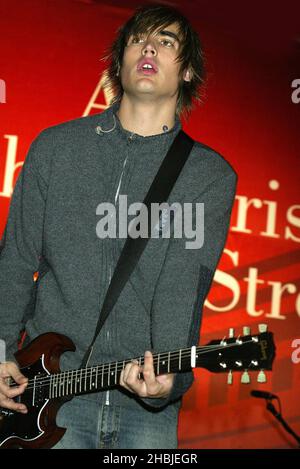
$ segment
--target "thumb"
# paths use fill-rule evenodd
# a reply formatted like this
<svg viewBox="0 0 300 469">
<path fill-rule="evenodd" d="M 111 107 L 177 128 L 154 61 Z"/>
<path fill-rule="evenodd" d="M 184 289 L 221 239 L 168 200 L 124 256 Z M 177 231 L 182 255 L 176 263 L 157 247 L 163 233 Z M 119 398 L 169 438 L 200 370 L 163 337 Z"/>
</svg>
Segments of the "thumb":
<svg viewBox="0 0 300 469">
<path fill-rule="evenodd" d="M 10 375 L 14 380 L 16 383 L 20 385 L 28 383 L 28 378 L 27 378 L 22 374 L 20 370 L 16 364 L 12 363 L 10 365 L 8 370 Z"/>
</svg>

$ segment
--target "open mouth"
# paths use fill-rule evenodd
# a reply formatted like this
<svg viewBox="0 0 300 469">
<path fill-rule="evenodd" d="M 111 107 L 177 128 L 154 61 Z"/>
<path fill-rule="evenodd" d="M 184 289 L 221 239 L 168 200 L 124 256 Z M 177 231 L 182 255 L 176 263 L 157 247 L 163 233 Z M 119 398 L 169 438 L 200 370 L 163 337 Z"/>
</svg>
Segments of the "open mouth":
<svg viewBox="0 0 300 469">
<path fill-rule="evenodd" d="M 157 73 L 152 67 L 146 68 L 148 67 L 143 67 L 140 69 L 138 69 L 138 71 L 146 75 L 152 75 Z"/>
<path fill-rule="evenodd" d="M 149 59 L 142 59 L 144 60 L 140 61 L 137 67 L 137 71 L 145 75 L 152 75 L 157 73 L 158 71 L 157 66 Z"/>
</svg>

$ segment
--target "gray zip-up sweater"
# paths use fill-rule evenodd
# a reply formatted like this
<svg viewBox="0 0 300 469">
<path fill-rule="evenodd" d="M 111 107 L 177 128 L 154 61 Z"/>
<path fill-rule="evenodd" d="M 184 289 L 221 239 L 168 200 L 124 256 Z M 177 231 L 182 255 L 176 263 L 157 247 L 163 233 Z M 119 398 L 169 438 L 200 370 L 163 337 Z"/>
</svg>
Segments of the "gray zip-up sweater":
<svg viewBox="0 0 300 469">
<path fill-rule="evenodd" d="M 11 359 L 17 348 L 17 339 L 24 323 L 30 340 L 47 331 L 63 333 L 73 340 L 77 348 L 75 353 L 66 352 L 61 359 L 62 370 L 78 368 L 92 338 L 107 288 L 125 239 L 100 239 L 95 231 L 99 217 L 95 211 L 100 202 L 115 203 L 120 194 L 128 196 L 128 204 L 142 201 L 168 149 L 182 126 L 178 118 L 172 129 L 162 134 L 144 137 L 125 130 L 116 115 L 117 103 L 102 113 L 69 121 L 43 130 L 32 143 L 13 193 L 8 219 L 3 238 L 0 262 L 0 337 L 7 342 L 7 359 Z M 231 166 L 219 153 L 197 141 L 167 202 L 204 202 L 204 245 L 199 249 L 185 249 L 186 238 L 162 238 L 150 239 L 132 275 L 98 337 L 89 364 L 99 364 L 143 355 L 145 350 L 153 348 L 157 352 L 189 347 L 198 343 L 203 303 L 207 295 L 226 240 L 238 176 Z M 90 394 L 87 398 L 127 406 L 138 406 L 142 401 L 152 407 L 161 407 L 170 403 L 179 408 L 182 395 L 193 383 L 193 372 L 177 373 L 170 397 L 163 399 L 142 399 L 119 388 L 106 392 Z M 39 257 L 43 253 L 50 268 L 39 280 L 34 314 L 28 318 L 28 308 L 31 303 L 33 287 L 33 273 L 39 269 Z"/>
</svg>

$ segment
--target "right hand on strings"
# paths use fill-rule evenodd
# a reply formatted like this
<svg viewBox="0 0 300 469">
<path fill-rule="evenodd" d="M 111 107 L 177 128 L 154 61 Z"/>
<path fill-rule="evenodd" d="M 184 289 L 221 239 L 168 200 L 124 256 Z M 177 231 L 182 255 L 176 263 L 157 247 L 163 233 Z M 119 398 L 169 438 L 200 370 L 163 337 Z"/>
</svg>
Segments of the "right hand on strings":
<svg viewBox="0 0 300 469">
<path fill-rule="evenodd" d="M 28 383 L 28 379 L 21 373 L 17 365 L 13 362 L 8 362 L 0 363 L 0 407 L 23 413 L 27 413 L 27 407 L 23 404 L 15 402 L 13 398 L 23 393 L 26 388 Z M 12 386 L 8 384 L 10 377 L 15 381 L 16 385 Z"/>
</svg>

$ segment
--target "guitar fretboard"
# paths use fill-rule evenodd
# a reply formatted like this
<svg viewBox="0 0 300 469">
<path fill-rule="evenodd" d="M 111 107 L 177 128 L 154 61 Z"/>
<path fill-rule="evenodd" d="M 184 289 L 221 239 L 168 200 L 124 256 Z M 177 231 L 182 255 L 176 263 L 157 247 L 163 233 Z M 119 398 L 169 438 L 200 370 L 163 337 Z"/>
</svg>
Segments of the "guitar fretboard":
<svg viewBox="0 0 300 469">
<path fill-rule="evenodd" d="M 121 372 L 131 360 L 124 360 L 100 365 L 62 372 L 57 374 L 49 375 L 49 399 L 99 391 L 116 386 L 119 382 Z M 172 352 L 157 354 L 153 355 L 155 375 L 168 373 L 172 373 L 189 370 L 196 365 L 197 353 L 197 348 L 193 347 L 186 349 L 182 349 Z M 144 357 L 140 357 L 135 359 L 141 367 L 144 365 Z M 36 385 L 39 386 L 39 380 L 37 377 Z"/>
</svg>

